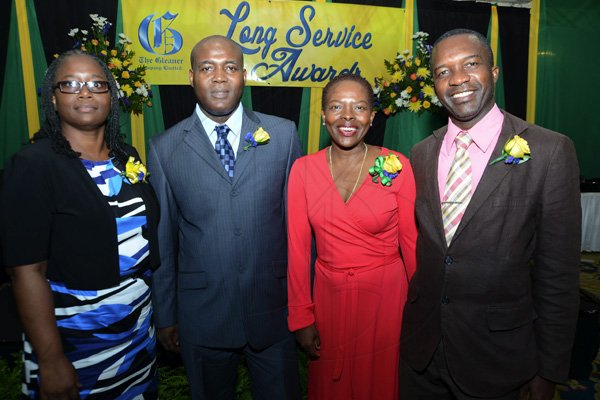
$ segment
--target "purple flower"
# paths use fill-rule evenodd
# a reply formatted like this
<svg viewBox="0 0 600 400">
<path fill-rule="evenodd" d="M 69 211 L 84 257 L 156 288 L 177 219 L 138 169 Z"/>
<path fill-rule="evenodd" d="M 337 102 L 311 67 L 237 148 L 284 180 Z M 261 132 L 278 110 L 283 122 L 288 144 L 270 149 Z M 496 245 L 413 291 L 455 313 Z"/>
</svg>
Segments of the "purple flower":
<svg viewBox="0 0 600 400">
<path fill-rule="evenodd" d="M 110 22 L 105 22 L 105 23 L 102 29 L 102 34 L 105 35 L 107 34 L 110 29 L 112 25 Z"/>
<path fill-rule="evenodd" d="M 152 90 L 148 90 L 148 97 L 151 97 L 149 98 L 153 97 L 153 95 Z"/>
</svg>

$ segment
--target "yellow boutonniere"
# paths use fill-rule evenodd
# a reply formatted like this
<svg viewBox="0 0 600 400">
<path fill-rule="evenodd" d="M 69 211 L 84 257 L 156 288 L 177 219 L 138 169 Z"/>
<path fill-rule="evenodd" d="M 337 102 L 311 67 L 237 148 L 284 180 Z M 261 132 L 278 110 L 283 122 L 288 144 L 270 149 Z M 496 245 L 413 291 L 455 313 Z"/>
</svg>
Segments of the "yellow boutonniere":
<svg viewBox="0 0 600 400">
<path fill-rule="evenodd" d="M 399 159 L 395 154 L 389 153 L 388 156 L 380 156 L 375 159 L 375 165 L 369 168 L 369 174 L 373 176 L 372 181 L 376 184 L 380 178 L 383 186 L 392 186 L 392 180 L 396 178 L 402 169 L 402 165 Z"/>
<path fill-rule="evenodd" d="M 139 161 L 135 161 L 135 158 L 132 156 L 130 156 L 126 164 L 125 170 L 122 174 L 131 184 L 135 184 L 139 182 L 147 182 L 148 173 L 146 168 L 144 164 Z"/>
<path fill-rule="evenodd" d="M 256 147 L 259 145 L 267 144 L 270 139 L 270 135 L 260 126 L 254 133 L 248 132 L 245 136 L 245 140 L 249 143 L 243 147 L 243 150 L 246 151 L 251 147 Z"/>
<path fill-rule="evenodd" d="M 490 162 L 490 166 L 500 161 L 504 161 L 505 164 L 521 164 L 527 161 L 531 158 L 529 145 L 527 141 L 519 136 L 520 135 L 516 135 L 507 141 L 503 149 L 501 156 L 497 158 Z"/>
</svg>

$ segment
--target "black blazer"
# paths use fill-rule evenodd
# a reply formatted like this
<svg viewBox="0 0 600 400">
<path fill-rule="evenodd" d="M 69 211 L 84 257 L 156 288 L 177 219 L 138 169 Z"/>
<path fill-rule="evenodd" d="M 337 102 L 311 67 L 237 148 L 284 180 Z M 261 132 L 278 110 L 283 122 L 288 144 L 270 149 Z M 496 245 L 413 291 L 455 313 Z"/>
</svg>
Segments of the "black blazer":
<svg viewBox="0 0 600 400">
<path fill-rule="evenodd" d="M 98 189 L 79 159 L 59 154 L 53 151 L 49 139 L 40 139 L 33 144 L 26 146 L 11 158 L 6 167 L 0 201 L 0 228 L 5 267 L 14 267 L 48 260 L 47 275 L 49 279 L 63 282 L 72 289 L 96 290 L 118 285 L 120 278 L 116 221 L 106 199 Z M 150 185 L 146 183 L 133 184 L 146 204 L 148 231 L 144 233 L 149 242 L 150 251 L 149 266 L 154 269 L 159 263 L 156 231 L 159 213 L 156 197 Z M 139 160 L 139 156 L 133 147 L 128 146 L 126 151 Z"/>
</svg>

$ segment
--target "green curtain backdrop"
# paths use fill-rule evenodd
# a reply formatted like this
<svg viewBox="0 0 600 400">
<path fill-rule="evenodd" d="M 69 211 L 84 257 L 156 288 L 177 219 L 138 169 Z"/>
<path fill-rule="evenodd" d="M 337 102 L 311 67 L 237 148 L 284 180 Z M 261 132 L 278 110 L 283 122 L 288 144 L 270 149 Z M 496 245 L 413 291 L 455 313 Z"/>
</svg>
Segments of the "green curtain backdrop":
<svg viewBox="0 0 600 400">
<path fill-rule="evenodd" d="M 0 168 L 4 165 L 11 155 L 29 141 L 29 129 L 26 117 L 23 112 L 26 108 L 24 90 L 22 64 L 19 42 L 18 27 L 14 0 L 12 2 L 5 72 L 5 76 L 0 103 L 0 132 L 4 133 L 0 137 Z M 32 2 L 26 2 L 26 8 L 32 54 L 35 84 L 36 88 L 40 87 L 47 67 L 41 38 L 38 26 L 35 8 Z M 38 106 L 40 121 L 43 117 L 38 99 Z"/>
<path fill-rule="evenodd" d="M 574 140 L 578 155 L 582 177 L 588 178 L 600 177 L 600 165 L 596 152 L 600 151 L 600 113 L 595 108 L 600 87 L 600 81 L 594 75 L 600 64 L 600 55 L 598 43 L 600 36 L 600 2 L 596 0 L 565 1 L 561 0 L 545 0 L 541 1 L 538 53 L 537 87 L 535 123 L 565 134 Z"/>
<path fill-rule="evenodd" d="M 413 113 L 409 111 L 402 111 L 393 116 L 387 118 L 383 142 L 384 147 L 393 150 L 398 151 L 406 156 L 410 156 L 410 151 L 414 145 L 432 133 L 432 131 L 446 124 L 446 119 L 445 113 L 438 113 L 424 112 L 420 114 Z M 417 2 L 415 0 L 414 7 L 413 33 L 418 32 L 419 28 Z M 396 49 L 396 51 L 402 51 L 405 49 Z"/>
</svg>

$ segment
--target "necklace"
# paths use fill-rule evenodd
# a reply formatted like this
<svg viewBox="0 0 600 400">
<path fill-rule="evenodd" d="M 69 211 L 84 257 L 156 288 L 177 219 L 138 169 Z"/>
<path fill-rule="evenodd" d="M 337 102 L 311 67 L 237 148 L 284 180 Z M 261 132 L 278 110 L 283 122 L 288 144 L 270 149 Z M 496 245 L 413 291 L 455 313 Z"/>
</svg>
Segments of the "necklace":
<svg viewBox="0 0 600 400">
<path fill-rule="evenodd" d="M 354 193 L 357 187 L 359 181 L 362 175 L 363 168 L 367 153 L 368 147 L 363 141 L 364 151 L 364 153 L 360 169 L 353 188 L 345 202 L 346 203 L 348 202 Z M 331 176 L 332 176 L 332 180 L 335 182 L 333 167 L 332 155 L 331 150 L 332 146 L 330 146 L 328 150 L 329 159 Z"/>
</svg>

